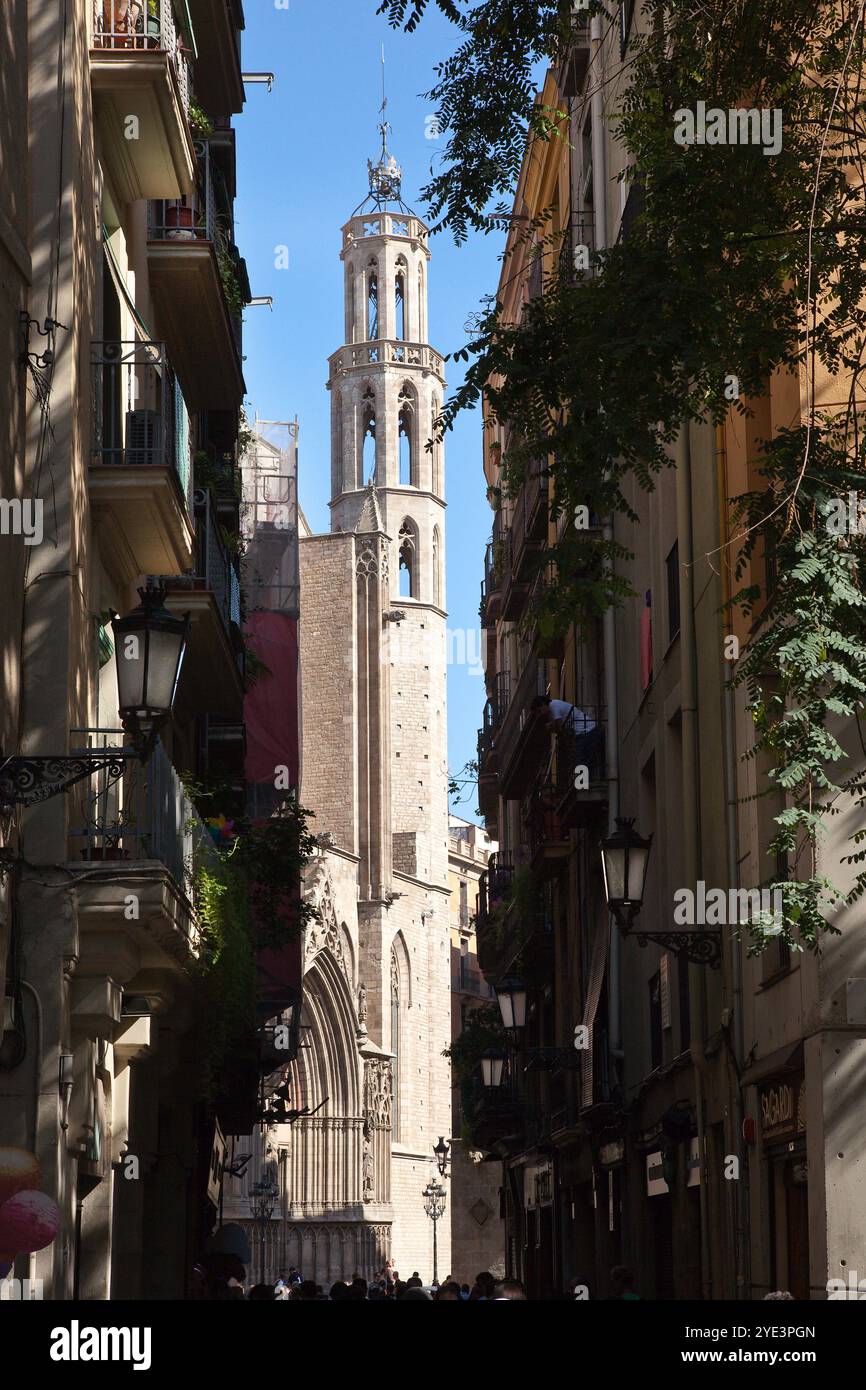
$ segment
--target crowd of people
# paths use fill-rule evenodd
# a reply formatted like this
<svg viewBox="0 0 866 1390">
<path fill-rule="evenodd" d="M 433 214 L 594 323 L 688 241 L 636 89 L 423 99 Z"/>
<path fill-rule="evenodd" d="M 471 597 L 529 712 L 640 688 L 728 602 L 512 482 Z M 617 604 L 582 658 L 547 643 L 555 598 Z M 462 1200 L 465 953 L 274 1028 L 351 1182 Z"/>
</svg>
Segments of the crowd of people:
<svg viewBox="0 0 866 1390">
<path fill-rule="evenodd" d="M 389 1260 L 371 1282 L 356 1272 L 350 1280 L 337 1280 L 327 1290 L 313 1279 L 305 1279 L 294 1265 L 274 1283 L 260 1282 L 249 1285 L 248 1270 L 253 1260 L 246 1234 L 240 1226 L 224 1226 L 210 1238 L 207 1249 L 195 1266 L 192 1298 L 219 1301 L 502 1301 L 525 1300 L 526 1295 L 522 1285 L 514 1279 L 497 1279 L 488 1269 L 477 1274 L 473 1283 L 461 1282 L 449 1274 L 445 1280 L 425 1285 L 418 1271 L 404 1280 Z"/>
<path fill-rule="evenodd" d="M 252 1301 L 501 1301 L 524 1300 L 526 1296 L 523 1287 L 518 1281 L 506 1279 L 497 1281 L 489 1271 L 479 1273 L 472 1284 L 459 1282 L 450 1275 L 442 1282 L 425 1286 L 418 1272 L 403 1281 L 397 1271 L 386 1268 L 371 1282 L 356 1272 L 350 1281 L 338 1280 L 327 1291 L 314 1280 L 302 1278 L 298 1270 L 292 1267 L 286 1276 L 279 1279 L 275 1284 L 265 1283 L 256 1284 L 245 1295 L 241 1281 L 235 1281 L 235 1292 L 226 1291 L 225 1297 L 246 1298 Z"/>
</svg>

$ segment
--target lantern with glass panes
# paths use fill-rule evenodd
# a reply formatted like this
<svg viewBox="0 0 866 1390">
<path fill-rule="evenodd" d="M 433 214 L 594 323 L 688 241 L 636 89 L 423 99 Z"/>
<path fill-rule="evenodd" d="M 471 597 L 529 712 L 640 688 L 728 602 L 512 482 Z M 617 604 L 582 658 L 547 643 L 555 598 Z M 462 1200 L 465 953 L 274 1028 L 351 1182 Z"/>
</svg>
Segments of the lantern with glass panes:
<svg viewBox="0 0 866 1390">
<path fill-rule="evenodd" d="M 103 768 L 113 780 L 119 778 L 130 760 L 146 761 L 153 750 L 159 729 L 168 721 L 172 713 L 189 632 L 189 613 L 179 619 L 164 607 L 165 588 L 161 582 L 149 581 L 147 587 L 139 590 L 141 604 L 124 618 L 113 618 L 119 714 L 131 743 L 113 748 L 86 749 L 75 755 L 0 756 L 0 812 L 16 805 L 34 805 L 58 794 Z"/>
</svg>

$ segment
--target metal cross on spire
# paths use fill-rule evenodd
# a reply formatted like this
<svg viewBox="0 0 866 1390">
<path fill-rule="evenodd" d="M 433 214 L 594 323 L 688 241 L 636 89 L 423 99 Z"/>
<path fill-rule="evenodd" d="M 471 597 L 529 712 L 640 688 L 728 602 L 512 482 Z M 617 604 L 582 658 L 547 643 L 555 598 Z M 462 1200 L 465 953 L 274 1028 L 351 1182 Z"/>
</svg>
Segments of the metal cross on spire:
<svg viewBox="0 0 866 1390">
<path fill-rule="evenodd" d="M 385 56 L 383 44 L 381 52 L 382 98 L 379 110 L 380 120 L 378 128 L 381 136 L 381 149 L 377 165 L 368 160 L 368 168 L 370 193 L 378 206 L 393 200 L 400 201 L 402 171 L 395 158 L 388 150 L 388 134 L 391 128 L 386 118 L 387 104 L 385 81 Z"/>
</svg>

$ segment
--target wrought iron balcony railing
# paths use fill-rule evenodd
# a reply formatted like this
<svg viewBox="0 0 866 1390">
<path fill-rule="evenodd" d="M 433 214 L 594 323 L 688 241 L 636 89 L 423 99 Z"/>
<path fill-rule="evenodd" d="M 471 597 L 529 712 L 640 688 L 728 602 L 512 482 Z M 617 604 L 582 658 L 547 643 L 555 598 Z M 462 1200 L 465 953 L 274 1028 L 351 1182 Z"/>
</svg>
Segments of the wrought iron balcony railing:
<svg viewBox="0 0 866 1390">
<path fill-rule="evenodd" d="M 227 635 L 236 654 L 239 667 L 243 667 L 243 655 L 239 639 L 241 622 L 240 589 L 237 568 L 224 539 L 210 489 L 200 489 L 194 493 L 195 541 L 195 570 L 191 574 L 158 576 L 170 591 L 185 589 L 205 589 L 212 595 Z"/>
<path fill-rule="evenodd" d="M 239 630 L 241 621 L 240 604 L 240 588 L 237 569 L 227 547 L 218 523 L 211 492 L 204 489 L 195 493 L 194 500 L 198 556 L 198 571 L 209 589 L 215 596 L 220 613 L 227 628 L 234 624 Z"/>
<path fill-rule="evenodd" d="M 510 896 L 514 870 L 511 855 L 501 851 L 491 856 L 487 870 L 479 876 L 476 906 L 476 930 L 480 932 L 489 921 L 491 912 L 497 903 L 503 902 Z"/>
<path fill-rule="evenodd" d="M 192 905 L 196 863 L 215 856 L 212 838 L 197 813 L 160 741 L 145 765 L 129 759 L 120 778 L 112 777 L 107 768 L 99 771 L 85 783 L 78 804 L 80 819 L 72 818 L 71 840 L 78 846 L 81 858 L 88 862 L 147 859 L 158 860 L 169 870 L 178 888 Z M 72 730 L 72 752 L 101 751 L 124 746 L 124 733 L 122 729 L 82 728 Z"/>
<path fill-rule="evenodd" d="M 560 252 L 560 273 L 567 282 L 575 282 L 594 273 L 592 261 L 595 245 L 594 217 L 591 210 L 584 212 L 573 212 L 564 232 Z"/>
<path fill-rule="evenodd" d="M 92 48 L 97 50 L 125 55 L 135 51 L 154 50 L 168 53 L 176 76 L 184 113 L 188 115 L 191 85 L 190 70 L 171 0 L 123 0 L 94 0 Z"/>
<path fill-rule="evenodd" d="M 180 387 L 168 361 L 164 344 L 146 340 L 134 341 L 97 341 L 92 344 L 93 424 L 92 462 L 99 465 L 134 467 L 162 466 L 173 469 L 177 476 L 185 499 L 190 505 L 192 477 L 189 415 Z"/>
<path fill-rule="evenodd" d="M 530 467 L 526 478 L 520 487 L 514 499 L 511 523 L 511 563 L 515 569 L 519 568 L 526 552 L 541 545 L 546 540 L 549 481 L 546 469 L 541 463 L 535 462 Z"/>
<path fill-rule="evenodd" d="M 191 196 L 178 199 L 151 199 L 148 203 L 148 239 L 162 241 L 186 241 L 205 240 L 216 243 L 222 239 L 227 246 L 231 244 L 233 232 L 231 211 L 225 192 L 220 199 L 217 192 L 220 178 L 210 139 L 205 137 L 197 137 L 194 142 L 197 165 L 197 188 Z"/>
<path fill-rule="evenodd" d="M 555 769 L 555 803 L 559 823 L 563 830 L 584 826 L 594 820 L 606 806 L 608 794 L 605 742 L 606 711 L 603 706 L 586 704 L 573 711 L 557 729 Z"/>
<path fill-rule="evenodd" d="M 461 960 L 459 969 L 455 972 L 452 983 L 453 991 L 472 994 L 481 998 L 491 999 L 495 997 L 495 991 L 484 978 L 480 971 L 469 967 Z"/>
</svg>

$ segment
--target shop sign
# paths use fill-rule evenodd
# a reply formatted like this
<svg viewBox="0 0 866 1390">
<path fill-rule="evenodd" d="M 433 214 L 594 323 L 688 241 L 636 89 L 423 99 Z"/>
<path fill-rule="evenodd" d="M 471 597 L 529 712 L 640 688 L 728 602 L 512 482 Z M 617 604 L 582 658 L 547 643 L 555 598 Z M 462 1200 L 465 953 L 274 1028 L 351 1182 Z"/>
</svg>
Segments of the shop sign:
<svg viewBox="0 0 866 1390">
<path fill-rule="evenodd" d="M 606 1167 L 616 1165 L 622 1163 L 624 1158 L 624 1143 L 621 1139 L 601 1146 L 599 1152 L 599 1159 L 602 1165 Z"/>
<path fill-rule="evenodd" d="M 762 1138 L 766 1142 L 794 1134 L 801 1130 L 805 1130 L 804 1083 L 782 1081 L 778 1081 L 760 1091 L 760 1121 Z"/>
<path fill-rule="evenodd" d="M 647 1194 L 650 1197 L 669 1194 L 670 1189 L 664 1175 L 663 1157 L 661 1151 L 656 1151 L 647 1155 L 646 1163 L 647 1167 Z"/>
<path fill-rule="evenodd" d="M 215 1207 L 219 1207 L 220 1193 L 227 1145 L 218 1122 L 215 1118 L 214 1123 L 214 1132 L 208 1176 L 207 1191 L 207 1198 Z"/>
</svg>

